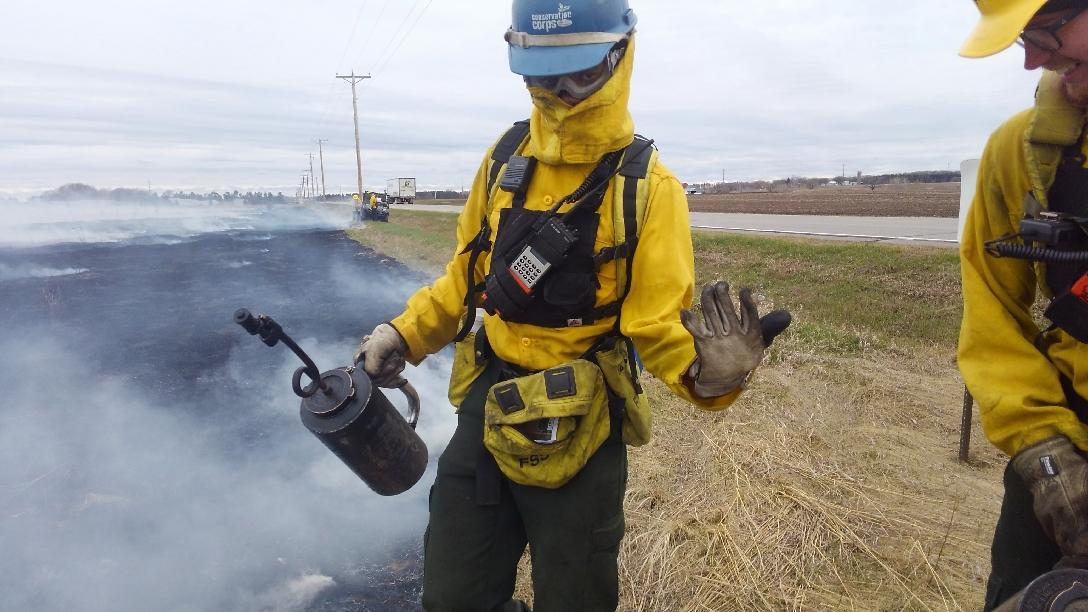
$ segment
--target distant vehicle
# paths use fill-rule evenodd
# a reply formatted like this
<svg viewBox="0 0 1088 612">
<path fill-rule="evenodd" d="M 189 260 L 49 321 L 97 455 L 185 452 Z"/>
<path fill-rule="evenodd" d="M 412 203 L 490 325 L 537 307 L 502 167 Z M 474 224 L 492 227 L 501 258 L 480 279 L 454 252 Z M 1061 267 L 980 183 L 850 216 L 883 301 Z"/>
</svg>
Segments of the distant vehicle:
<svg viewBox="0 0 1088 612">
<path fill-rule="evenodd" d="M 387 180 L 386 196 L 389 204 L 413 204 L 416 197 L 416 178 L 405 178 L 390 179 Z"/>
<path fill-rule="evenodd" d="M 389 205 L 384 199 L 376 199 L 374 206 L 371 206 L 369 196 L 360 199 L 359 194 L 354 194 L 352 198 L 353 200 L 353 209 L 352 224 L 359 224 L 369 220 L 388 222 L 389 216 Z"/>
<path fill-rule="evenodd" d="M 687 191 L 688 196 L 689 195 L 702 195 L 702 192 L 697 189 L 693 188 L 689 188 Z"/>
<path fill-rule="evenodd" d="M 363 209 L 363 215 L 364 219 L 377 221 L 388 222 L 389 218 L 389 205 L 383 200 L 379 200 L 375 207 L 365 206 Z"/>
</svg>

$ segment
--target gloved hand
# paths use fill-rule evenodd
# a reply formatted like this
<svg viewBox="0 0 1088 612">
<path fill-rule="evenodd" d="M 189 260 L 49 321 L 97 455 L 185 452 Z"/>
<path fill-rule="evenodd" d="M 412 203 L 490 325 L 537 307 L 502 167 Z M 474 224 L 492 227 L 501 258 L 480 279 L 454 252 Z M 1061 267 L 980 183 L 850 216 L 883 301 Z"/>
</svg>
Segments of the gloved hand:
<svg viewBox="0 0 1088 612">
<path fill-rule="evenodd" d="M 396 329 L 390 323 L 381 323 L 368 335 L 363 338 L 354 356 L 354 363 L 363 362 L 364 370 L 379 387 L 391 388 L 396 387 L 402 380 L 399 376 L 405 366 L 405 354 L 408 349 L 404 340 Z"/>
<path fill-rule="evenodd" d="M 703 287 L 701 295 L 702 322 L 694 309 L 681 311 L 682 323 L 693 337 L 698 358 L 687 373 L 694 381 L 692 388 L 695 395 L 704 399 L 725 395 L 740 386 L 761 361 L 765 346 L 756 306 L 748 289 L 744 288 L 739 293 L 742 314 L 738 317 L 729 293 L 729 284 L 723 280 Z"/>
<path fill-rule="evenodd" d="M 1034 512 L 1044 530 L 1059 547 L 1063 555 L 1056 567 L 1071 567 L 1088 568 L 1088 461 L 1065 436 L 1056 436 L 1024 449 L 1013 458 L 1012 465 L 1034 497 Z"/>
</svg>

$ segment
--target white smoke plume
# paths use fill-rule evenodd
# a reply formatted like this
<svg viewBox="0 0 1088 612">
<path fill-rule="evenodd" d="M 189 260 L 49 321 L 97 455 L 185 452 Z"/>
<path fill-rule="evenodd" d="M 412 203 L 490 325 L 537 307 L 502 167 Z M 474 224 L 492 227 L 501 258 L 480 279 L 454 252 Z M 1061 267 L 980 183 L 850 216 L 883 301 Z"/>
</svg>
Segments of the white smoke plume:
<svg viewBox="0 0 1088 612">
<path fill-rule="evenodd" d="M 337 209 L 328 214 L 298 209 L 191 204 L 159 207 L 19 203 L 16 218 L 0 216 L 0 297 L 1 317 L 7 330 L 0 336 L 0 370 L 4 384 L 0 406 L 0 611 L 302 611 L 339 589 L 368 588 L 364 570 L 418 549 L 427 517 L 427 494 L 437 457 L 451 434 L 455 421 L 446 397 L 449 355 L 436 355 L 406 373 L 424 400 L 419 432 L 431 450 L 431 467 L 420 482 L 404 495 L 387 498 L 376 495 L 301 425 L 289 380 L 299 362 L 285 347 L 268 348 L 231 323 L 217 278 L 185 278 L 185 295 L 148 281 L 145 287 L 117 295 L 152 320 L 170 297 L 193 301 L 191 316 L 168 322 L 177 335 L 159 353 L 159 336 L 143 334 L 140 316 L 129 322 L 108 308 L 76 318 L 82 287 L 94 287 L 103 273 L 96 262 L 33 263 L 40 254 L 62 261 L 73 243 L 160 243 L 168 237 L 181 241 L 211 233 L 245 230 L 248 244 L 276 249 L 279 231 L 344 227 Z M 220 261 L 224 268 L 253 281 L 252 289 L 237 296 L 237 304 L 258 311 L 268 308 L 323 369 L 347 364 L 360 336 L 404 300 L 420 280 L 380 262 L 354 267 L 317 250 L 294 254 L 301 266 L 320 270 L 329 293 L 316 302 L 259 276 L 262 263 L 255 254 Z M 222 362 L 190 366 L 171 353 L 189 344 L 220 349 Z M 104 355 L 86 338 L 123 337 L 125 345 Z M 335 331 L 306 319 L 311 312 L 337 324 Z M 223 321 L 219 328 L 190 327 L 209 317 Z M 387 394 L 402 410 L 406 403 L 397 391 Z M 215 313 L 203 313 L 204 302 L 214 302 Z"/>
</svg>

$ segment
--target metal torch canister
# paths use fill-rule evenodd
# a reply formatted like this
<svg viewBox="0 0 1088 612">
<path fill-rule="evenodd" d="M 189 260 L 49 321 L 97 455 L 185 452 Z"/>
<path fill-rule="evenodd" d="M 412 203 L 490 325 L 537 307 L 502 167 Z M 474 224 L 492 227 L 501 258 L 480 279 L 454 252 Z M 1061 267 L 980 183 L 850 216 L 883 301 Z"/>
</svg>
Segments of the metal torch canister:
<svg viewBox="0 0 1088 612">
<path fill-rule="evenodd" d="M 325 446 L 337 456 L 376 493 L 387 496 L 403 493 L 416 484 L 422 476 L 428 463 L 428 449 L 414 429 L 419 413 L 419 397 L 407 380 L 399 388 L 407 396 L 412 413 L 408 419 L 403 418 L 386 396 L 373 383 L 361 366 L 333 369 L 320 375 L 327 389 L 303 399 L 300 408 L 300 416 L 303 423 Z"/>
<path fill-rule="evenodd" d="M 245 308 L 235 311 L 234 321 L 252 335 L 258 336 L 270 348 L 282 342 L 306 364 L 296 370 L 292 379 L 292 390 L 301 398 L 300 415 L 303 424 L 373 490 L 380 495 L 391 496 L 405 492 L 419 481 L 427 466 L 428 452 L 425 444 L 415 431 L 420 411 L 420 400 L 414 388 L 402 377 L 396 385 L 407 397 L 412 413 L 407 419 L 400 414 L 380 390 L 376 387 L 360 365 L 335 369 L 322 373 L 314 362 L 283 330 L 271 317 L 264 315 L 255 316 Z M 311 380 L 305 389 L 302 384 L 303 375 Z"/>
</svg>

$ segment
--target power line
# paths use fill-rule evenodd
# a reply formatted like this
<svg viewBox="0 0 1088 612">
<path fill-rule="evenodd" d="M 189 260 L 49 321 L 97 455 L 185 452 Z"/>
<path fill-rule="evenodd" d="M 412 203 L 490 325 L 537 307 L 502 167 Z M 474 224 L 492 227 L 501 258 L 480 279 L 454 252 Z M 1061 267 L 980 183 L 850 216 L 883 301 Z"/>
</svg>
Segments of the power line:
<svg viewBox="0 0 1088 612">
<path fill-rule="evenodd" d="M 363 45 L 353 65 L 357 65 L 364 55 L 366 50 L 373 38 L 372 34 L 373 34 L 376 27 L 384 14 L 389 3 L 389 0 L 385 0 L 377 18 L 371 23 L 370 29 L 364 39 Z"/>
<path fill-rule="evenodd" d="M 342 79 L 351 83 L 353 98 L 353 108 L 355 128 L 356 158 L 357 156 L 357 184 L 359 197 L 361 198 L 363 194 L 363 182 L 358 119 L 358 98 L 356 88 L 356 84 L 366 79 L 370 79 L 371 75 L 355 75 L 353 70 L 350 75 L 336 75 L 336 79 Z"/>
<path fill-rule="evenodd" d="M 369 0 L 364 0 L 361 5 L 359 10 L 355 18 L 350 37 L 349 38 L 337 62 L 338 67 L 343 61 L 356 36 L 361 18 Z"/>
<path fill-rule="evenodd" d="M 429 0 L 409 29 L 401 39 L 392 53 L 386 61 L 376 72 L 382 71 L 392 60 L 399 48 L 413 31 L 433 1 L 434 0 Z"/>
<path fill-rule="evenodd" d="M 311 194 L 314 192 L 312 183 L 314 178 L 313 165 L 313 161 L 314 155 L 312 152 L 307 154 L 309 158 L 309 162 L 310 166 L 309 169 L 309 174 L 311 178 Z"/>
<path fill-rule="evenodd" d="M 392 35 L 375 62 L 374 66 L 381 65 L 386 57 L 389 56 L 394 46 L 394 43 L 402 32 L 406 23 L 420 5 L 421 0 L 415 0 L 410 9 L 405 15 L 396 29 L 392 31 Z"/>
<path fill-rule="evenodd" d="M 325 131 L 332 119 L 333 97 L 335 85 L 330 83 L 326 91 L 318 121 L 321 131 Z M 337 70 L 343 62 L 358 32 L 358 27 L 369 0 L 363 0 L 355 18 L 349 38 L 343 49 L 335 67 Z"/>
<path fill-rule="evenodd" d="M 326 190 L 326 184 L 324 167 L 323 162 L 323 143 L 328 142 L 328 139 L 318 139 L 317 142 L 319 146 L 319 156 L 321 176 L 321 185 L 322 197 L 325 197 L 327 195 Z"/>
</svg>

